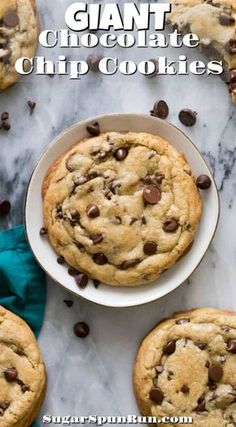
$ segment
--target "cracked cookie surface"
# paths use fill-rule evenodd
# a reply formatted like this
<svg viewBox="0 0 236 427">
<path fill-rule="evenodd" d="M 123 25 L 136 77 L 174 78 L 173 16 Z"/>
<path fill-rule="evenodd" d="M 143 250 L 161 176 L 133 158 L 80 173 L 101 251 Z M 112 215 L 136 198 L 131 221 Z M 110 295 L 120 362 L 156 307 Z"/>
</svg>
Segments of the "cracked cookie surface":
<svg viewBox="0 0 236 427">
<path fill-rule="evenodd" d="M 171 25 L 183 34 L 191 32 L 199 36 L 202 50 L 213 60 L 223 60 L 224 70 L 224 79 L 229 86 L 229 90 L 233 100 L 236 104 L 236 0 L 172 0 L 172 12 L 168 15 L 168 19 Z"/>
<path fill-rule="evenodd" d="M 50 242 L 59 256 L 63 256 L 68 265 L 104 283 L 116 286 L 134 286 L 152 282 L 165 270 L 175 263 L 189 248 L 194 238 L 201 215 L 201 202 L 197 188 L 189 166 L 182 155 L 177 152 L 175 148 L 159 137 L 146 133 L 123 133 L 109 132 L 82 141 L 72 147 L 69 151 L 53 164 L 44 180 L 43 189 L 44 221 Z"/>
<path fill-rule="evenodd" d="M 165 416 L 188 416 L 193 418 L 193 425 L 197 427 L 235 427 L 236 421 L 236 313 L 204 308 L 176 314 L 171 318 L 161 322 L 143 341 L 138 352 L 134 369 L 134 389 L 139 407 L 143 415 L 160 417 Z M 174 424 L 164 424 L 169 426 Z"/>
<path fill-rule="evenodd" d="M 38 16 L 37 14 L 35 0 L 0 0 L 0 91 L 3 91 L 16 82 L 20 77 L 15 68 L 15 63 L 18 58 L 23 57 L 34 57 L 38 41 L 39 28 L 40 28 Z"/>
<path fill-rule="evenodd" d="M 0 306 L 0 427 L 29 427 L 36 417 L 44 397 L 46 385 L 46 379 L 44 366 L 37 343 L 32 332 L 28 326 L 22 319 Z"/>
</svg>

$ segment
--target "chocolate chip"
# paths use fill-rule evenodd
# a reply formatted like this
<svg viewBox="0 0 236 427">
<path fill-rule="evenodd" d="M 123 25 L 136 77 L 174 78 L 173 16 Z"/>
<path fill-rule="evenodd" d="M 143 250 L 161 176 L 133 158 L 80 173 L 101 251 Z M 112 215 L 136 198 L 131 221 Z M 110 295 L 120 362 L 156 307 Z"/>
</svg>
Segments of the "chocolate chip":
<svg viewBox="0 0 236 427">
<path fill-rule="evenodd" d="M 147 224 L 147 221 L 145 217 L 143 216 L 142 215 L 141 220 L 142 224 L 145 225 Z"/>
<path fill-rule="evenodd" d="M 196 412 L 204 412 L 205 410 L 205 400 L 202 401 L 202 402 L 198 404 L 198 405 L 195 409 Z"/>
<path fill-rule="evenodd" d="M 74 302 L 71 300 L 64 300 L 65 305 L 69 308 L 71 308 L 73 306 Z"/>
<path fill-rule="evenodd" d="M 63 256 L 59 256 L 57 259 L 57 263 L 61 265 L 63 265 L 65 262 L 65 258 Z"/>
<path fill-rule="evenodd" d="M 127 157 L 128 153 L 128 149 L 124 147 L 120 147 L 119 149 L 115 151 L 114 156 L 115 157 L 117 161 L 122 161 Z"/>
<path fill-rule="evenodd" d="M 161 193 L 159 189 L 155 186 L 154 185 L 150 185 L 146 187 L 145 187 L 143 191 L 143 197 L 145 201 L 146 202 L 153 205 L 158 203 L 160 201 L 161 197 Z"/>
<path fill-rule="evenodd" d="M 128 260 L 124 262 L 120 265 L 120 267 L 122 270 L 126 270 L 133 267 L 137 265 L 140 261 L 139 259 L 131 259 L 133 260 Z"/>
<path fill-rule="evenodd" d="M 219 364 L 214 364 L 209 367 L 209 377 L 212 381 L 216 382 L 220 381 L 223 375 L 223 369 L 221 365 Z"/>
<path fill-rule="evenodd" d="M 43 226 L 40 230 L 39 234 L 41 235 L 39 236 L 43 236 L 47 235 L 47 229 L 44 227 Z"/>
<path fill-rule="evenodd" d="M 4 121 L 8 120 L 9 118 L 9 113 L 7 112 L 3 112 L 1 115 L 1 120 Z"/>
<path fill-rule="evenodd" d="M 93 257 L 94 262 L 99 265 L 105 265 L 108 261 L 107 257 L 102 253 L 97 253 L 99 254 L 95 254 Z"/>
<path fill-rule="evenodd" d="M 2 401 L 4 402 L 0 402 L 0 416 L 3 416 L 5 412 L 8 408 L 10 405 L 10 401 Z"/>
<path fill-rule="evenodd" d="M 231 339 L 231 341 L 230 339 L 227 343 L 227 351 L 231 353 L 236 354 L 236 340 Z"/>
<path fill-rule="evenodd" d="M 103 241 L 103 237 L 101 233 L 100 235 L 92 236 L 91 238 L 93 242 L 93 244 L 96 244 L 94 245 L 101 243 Z"/>
<path fill-rule="evenodd" d="M 88 217 L 91 218 L 95 218 L 99 216 L 100 214 L 100 212 L 98 206 L 94 204 L 91 204 L 87 206 L 86 211 Z"/>
<path fill-rule="evenodd" d="M 7 121 L 3 121 L 1 125 L 1 129 L 6 130 L 4 131 L 9 131 L 11 128 L 11 126 L 9 122 Z"/>
<path fill-rule="evenodd" d="M 96 122 L 87 126 L 87 131 L 93 136 L 99 136 L 100 134 L 100 127 L 98 122 Z"/>
<path fill-rule="evenodd" d="M 230 82 L 232 83 L 236 83 L 236 69 L 232 69 L 231 71 L 230 69 Z"/>
<path fill-rule="evenodd" d="M 227 51 L 231 54 L 235 54 L 236 52 L 236 39 L 230 39 L 229 42 L 227 42 L 225 47 Z"/>
<path fill-rule="evenodd" d="M 164 368 L 162 365 L 158 365 L 158 367 L 157 365 L 155 369 L 158 376 L 160 374 L 163 372 Z"/>
<path fill-rule="evenodd" d="M 72 267 L 69 267 L 68 270 L 68 274 L 73 277 L 77 276 L 79 273 L 77 270 Z"/>
<path fill-rule="evenodd" d="M 87 286 L 88 282 L 88 276 L 85 274 L 82 273 L 75 276 L 75 278 L 76 284 L 81 288 L 85 288 Z"/>
<path fill-rule="evenodd" d="M 230 13 L 225 12 L 221 12 L 219 16 L 219 21 L 221 25 L 225 26 L 229 26 L 235 23 L 235 19 L 234 18 Z"/>
<path fill-rule="evenodd" d="M 96 279 L 93 280 L 94 286 L 96 288 L 98 288 L 100 284 L 100 281 Z"/>
<path fill-rule="evenodd" d="M 20 356 L 25 356 L 26 354 L 25 353 L 21 348 L 17 347 L 15 351 L 16 354 Z"/>
<path fill-rule="evenodd" d="M 7 382 L 15 382 L 17 378 L 18 374 L 17 370 L 14 368 L 8 368 L 10 369 L 6 369 L 4 372 L 5 380 L 6 378 Z"/>
<path fill-rule="evenodd" d="M 26 384 L 22 384 L 21 386 L 21 390 L 23 394 L 24 393 L 28 391 L 30 391 L 30 386 Z"/>
<path fill-rule="evenodd" d="M 211 185 L 211 178 L 210 180 L 209 176 L 205 175 L 201 175 L 197 178 L 196 183 L 197 187 L 203 190 L 204 190 L 208 189 Z"/>
<path fill-rule="evenodd" d="M 95 72 L 99 71 L 99 64 L 102 59 L 103 59 L 103 55 L 95 53 L 93 53 L 88 56 L 86 61 L 88 65 L 90 70 Z"/>
<path fill-rule="evenodd" d="M 205 349 L 207 345 L 204 343 L 196 343 L 196 345 L 200 350 L 204 350 Z"/>
<path fill-rule="evenodd" d="M 161 405 L 163 401 L 164 397 L 164 393 L 162 391 L 159 387 L 155 387 L 157 388 L 152 389 L 149 394 L 150 399 L 156 403 L 156 404 Z"/>
<path fill-rule="evenodd" d="M 176 348 L 176 344 L 174 340 L 169 340 L 171 341 L 168 341 L 166 345 L 163 348 L 163 353 L 169 355 L 173 354 L 174 353 Z"/>
<path fill-rule="evenodd" d="M 167 104 L 164 100 L 161 100 L 156 102 L 155 103 L 153 107 L 153 111 L 152 109 L 151 112 L 150 112 L 152 116 L 157 117 L 162 119 L 166 119 L 169 113 L 169 108 Z"/>
<path fill-rule="evenodd" d="M 29 100 L 27 103 L 28 106 L 30 110 L 30 115 L 32 115 L 36 106 L 36 102 Z"/>
<path fill-rule="evenodd" d="M 74 332 L 76 336 L 80 338 L 84 338 L 88 336 L 90 330 L 88 325 L 84 322 L 77 322 L 74 326 Z"/>
<path fill-rule="evenodd" d="M 13 28 L 19 24 L 19 18 L 16 12 L 9 12 L 5 14 L 2 19 L 5 26 Z"/>
<path fill-rule="evenodd" d="M 168 219 L 163 225 L 163 230 L 166 232 L 174 232 L 178 229 L 179 225 L 177 221 L 173 219 Z"/>
<path fill-rule="evenodd" d="M 185 394 L 188 393 L 189 393 L 190 390 L 188 386 L 184 384 L 181 389 L 181 392 Z"/>
<path fill-rule="evenodd" d="M 0 199 L 0 217 L 7 215 L 10 211 L 11 207 L 11 205 L 9 201 L 5 199 Z"/>
<path fill-rule="evenodd" d="M 149 241 L 145 243 L 143 247 L 143 250 L 146 255 L 152 255 L 156 253 L 157 249 L 157 245 L 156 243 L 152 241 Z"/>
<path fill-rule="evenodd" d="M 189 109 L 184 109 L 180 111 L 179 115 L 179 119 L 181 123 L 188 127 L 189 127 L 193 126 L 196 122 L 196 112 L 193 111 Z"/>
<path fill-rule="evenodd" d="M 151 78 L 157 75 L 157 74 L 159 70 L 159 61 L 156 59 L 149 59 L 149 61 L 153 63 L 155 67 L 154 71 L 150 74 L 144 75 L 148 78 Z"/>
<path fill-rule="evenodd" d="M 175 323 L 179 325 L 186 323 L 189 323 L 190 321 L 190 319 L 186 318 L 182 318 L 177 320 L 176 321 Z"/>
</svg>

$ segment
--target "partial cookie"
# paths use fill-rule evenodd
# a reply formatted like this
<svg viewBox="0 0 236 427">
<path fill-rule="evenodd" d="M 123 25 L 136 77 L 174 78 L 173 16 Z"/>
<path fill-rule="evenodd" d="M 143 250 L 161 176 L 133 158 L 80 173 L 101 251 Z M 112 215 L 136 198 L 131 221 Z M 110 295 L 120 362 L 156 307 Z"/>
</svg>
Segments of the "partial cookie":
<svg viewBox="0 0 236 427">
<path fill-rule="evenodd" d="M 13 84 L 19 79 L 19 75 L 15 69 L 15 63 L 18 58 L 23 57 L 34 57 L 38 42 L 39 29 L 40 27 L 36 7 L 35 0 L 0 0 L 0 91 L 4 90 Z"/>
<path fill-rule="evenodd" d="M 172 0 L 172 13 L 167 16 L 171 25 L 183 34 L 191 32 L 198 35 L 201 42 L 202 50 L 209 56 L 211 60 L 223 60 L 225 73 L 224 78 L 229 87 L 230 92 L 233 100 L 236 104 L 236 0 Z"/>
<path fill-rule="evenodd" d="M 22 319 L 0 306 L 0 427 L 29 427 L 37 416 L 44 397 L 46 386 L 46 376 L 44 366 L 37 343 L 33 334 L 29 327 Z"/>
<path fill-rule="evenodd" d="M 114 286 L 135 286 L 151 282 L 183 256 L 193 241 L 201 215 L 201 202 L 197 188 L 189 166 L 183 156 L 177 152 L 175 148 L 159 137 L 146 133 L 122 133 L 110 132 L 91 138 L 87 138 L 74 146 L 50 167 L 43 185 L 44 224 L 47 231 L 50 242 L 58 254 L 63 257 L 69 265 L 95 279 Z"/>
<path fill-rule="evenodd" d="M 146 416 L 164 417 L 181 416 L 192 417 L 194 427 L 234 427 L 236 423 L 236 313 L 206 308 L 176 314 L 171 318 L 163 321 L 146 337 L 140 346 L 134 368 L 134 390 L 141 413 Z M 174 424 L 157 424 L 162 426 Z"/>
</svg>

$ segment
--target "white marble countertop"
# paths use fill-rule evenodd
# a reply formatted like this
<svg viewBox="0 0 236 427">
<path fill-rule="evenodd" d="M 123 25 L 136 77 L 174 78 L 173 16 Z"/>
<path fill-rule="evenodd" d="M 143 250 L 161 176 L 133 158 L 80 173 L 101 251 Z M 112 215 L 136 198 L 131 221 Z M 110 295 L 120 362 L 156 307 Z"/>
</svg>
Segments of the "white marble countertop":
<svg viewBox="0 0 236 427">
<path fill-rule="evenodd" d="M 189 280 L 175 291 L 160 300 L 139 308 L 121 309 L 108 309 L 73 297 L 52 282 L 48 282 L 48 295 L 45 320 L 40 339 L 40 344 L 48 370 L 48 392 L 41 414 L 72 415 L 87 415 L 92 414 L 115 415 L 138 414 L 132 390 L 132 365 L 138 345 L 146 333 L 162 318 L 176 311 L 194 307 L 209 306 L 221 308 L 236 309 L 235 265 L 236 259 L 235 224 L 236 168 L 236 109 L 231 103 L 225 84 L 217 77 L 177 76 L 171 77 L 161 76 L 149 79 L 137 74 L 131 77 L 125 77 L 120 74 L 111 77 L 91 72 L 79 81 L 71 81 L 66 77 L 29 76 L 0 96 L 0 111 L 9 111 L 12 128 L 9 133 L 0 132 L 1 153 L 0 158 L 0 194 L 10 198 L 12 203 L 11 215 L 0 223 L 1 229 L 21 223 L 23 219 L 23 203 L 26 186 L 35 163 L 39 156 L 57 134 L 76 121 L 99 114 L 114 112 L 132 112 L 147 113 L 157 99 L 166 99 L 170 108 L 169 121 L 184 130 L 201 150 L 212 169 L 220 192 L 221 206 L 221 217 L 217 233 L 207 255 Z M 64 13 L 71 0 L 56 0 L 49 2 L 38 0 L 42 28 L 65 28 Z M 118 57 L 139 60 L 153 58 L 167 51 L 148 49 L 116 49 L 112 54 L 118 53 Z M 198 112 L 197 124 L 192 128 L 185 128 L 178 122 L 178 112 L 183 108 L 191 108 Z M 74 337 L 73 324 L 79 320 L 87 321 L 91 330 L 89 337 L 84 340 Z M 72 58 L 86 58 L 90 51 L 85 49 L 72 49 L 65 52 Z M 197 51 L 184 48 L 180 51 L 193 58 L 207 60 Z M 36 100 L 37 104 L 34 114 L 30 117 L 26 104 L 28 99 Z M 59 55 L 59 48 L 46 50 L 40 48 L 39 52 L 45 53 L 48 58 Z M 168 56 L 177 57 L 180 53 L 179 49 L 168 49 Z M 74 305 L 70 309 L 64 304 L 63 299 L 74 299 Z M 41 417 L 38 424 L 42 425 Z"/>
</svg>

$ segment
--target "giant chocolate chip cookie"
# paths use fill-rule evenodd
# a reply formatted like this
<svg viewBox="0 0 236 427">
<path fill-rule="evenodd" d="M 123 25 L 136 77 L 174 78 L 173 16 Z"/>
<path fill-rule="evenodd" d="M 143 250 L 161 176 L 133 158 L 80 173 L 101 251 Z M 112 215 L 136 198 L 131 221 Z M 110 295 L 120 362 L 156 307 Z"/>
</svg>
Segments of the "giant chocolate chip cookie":
<svg viewBox="0 0 236 427">
<path fill-rule="evenodd" d="M 202 50 L 207 53 L 211 60 L 223 60 L 225 73 L 224 74 L 225 81 L 229 85 L 229 89 L 233 100 L 236 104 L 236 0 L 172 0 L 172 13 L 167 17 L 173 27 L 178 29 L 182 34 L 191 32 L 198 35 L 201 43 Z"/>
<path fill-rule="evenodd" d="M 146 133 L 135 133 L 131 132 L 123 134 L 111 132 L 80 141 L 50 167 L 43 185 L 44 222 L 49 239 L 57 254 L 63 257 L 70 266 L 104 283 L 117 286 L 135 286 L 151 282 L 183 256 L 193 241 L 201 215 L 201 203 L 198 191 L 189 166 L 182 155 L 177 152 L 175 148 L 159 137 Z"/>
<path fill-rule="evenodd" d="M 192 417 L 194 427 L 235 427 L 236 421 L 236 313 L 206 308 L 176 314 L 172 318 L 163 321 L 145 338 L 140 347 L 134 368 L 134 389 L 139 407 L 143 415 L 159 417 L 186 416 Z M 174 424 L 164 424 L 169 426 Z"/>
<path fill-rule="evenodd" d="M 15 69 L 15 63 L 18 58 L 23 57 L 34 57 L 38 41 L 39 27 L 39 22 L 36 10 L 35 0 L 0 0 L 0 91 L 4 90 L 13 84 L 19 79 L 19 75 Z"/>
<path fill-rule="evenodd" d="M 44 365 L 34 336 L 27 324 L 21 319 L 12 313 L 0 306 L 0 427 L 29 427 L 37 416 L 44 397 L 46 385 L 46 381 Z"/>
</svg>

